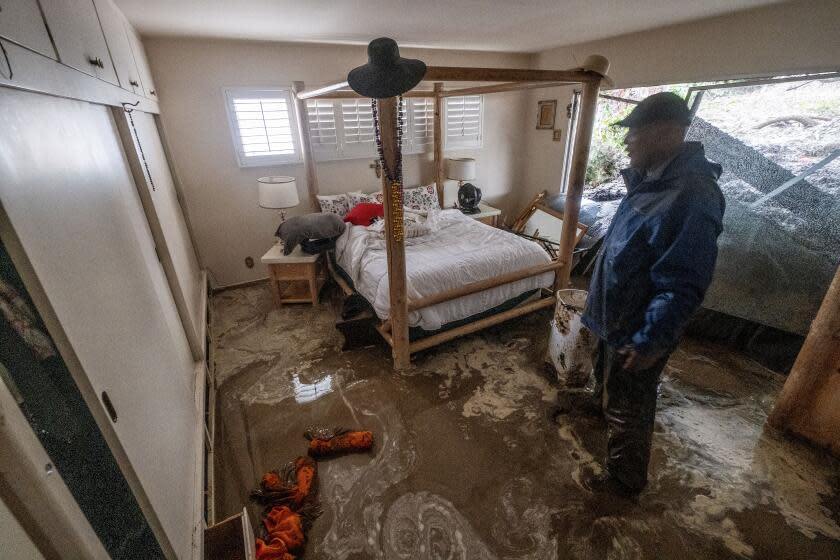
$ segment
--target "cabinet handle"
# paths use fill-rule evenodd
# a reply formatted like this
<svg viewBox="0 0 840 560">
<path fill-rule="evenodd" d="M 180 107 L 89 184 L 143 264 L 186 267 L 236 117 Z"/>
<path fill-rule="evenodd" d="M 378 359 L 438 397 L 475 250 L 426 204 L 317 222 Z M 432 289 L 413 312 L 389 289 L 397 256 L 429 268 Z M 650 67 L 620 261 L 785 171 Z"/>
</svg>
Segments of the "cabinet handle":
<svg viewBox="0 0 840 560">
<path fill-rule="evenodd" d="M 152 95 L 156 95 L 156 91 L 155 90 L 151 90 L 150 93 Z"/>
<path fill-rule="evenodd" d="M 129 82 L 131 86 L 136 87 L 140 86 L 139 85 L 139 83 L 135 80 L 130 80 Z"/>
<path fill-rule="evenodd" d="M 104 64 L 100 58 L 98 57 L 89 57 L 88 60 L 91 65 L 101 68 L 101 69 L 104 68 Z"/>
<path fill-rule="evenodd" d="M 101 395 L 102 401 L 112 421 L 112 422 L 116 423 L 118 418 L 117 413 L 107 393 L 108 392 L 103 391 Z"/>
</svg>

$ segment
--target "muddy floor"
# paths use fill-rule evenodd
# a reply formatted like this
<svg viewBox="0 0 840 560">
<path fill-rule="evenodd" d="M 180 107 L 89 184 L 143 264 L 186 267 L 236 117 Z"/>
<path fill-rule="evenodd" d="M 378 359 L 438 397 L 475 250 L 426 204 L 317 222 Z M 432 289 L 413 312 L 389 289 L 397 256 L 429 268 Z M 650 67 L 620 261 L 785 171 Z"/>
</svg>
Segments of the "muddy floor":
<svg viewBox="0 0 840 560">
<path fill-rule="evenodd" d="M 215 450 L 216 520 L 240 511 L 262 473 L 305 453 L 304 429 L 310 425 L 372 429 L 377 437 L 374 452 L 319 463 L 321 515 L 308 535 L 306 559 L 465 559 L 806 558 L 810 560 L 840 558 L 840 462 L 765 427 L 765 418 L 784 379 L 756 363 L 723 349 L 687 339 L 671 358 L 661 384 L 649 488 L 635 502 L 592 495 L 579 484 L 586 471 L 597 471 L 605 453 L 605 428 L 599 420 L 582 417 L 549 418 L 559 387 L 543 367 L 551 311 L 534 314 L 437 347 L 415 357 L 411 370 L 395 373 L 385 347 L 341 353 L 331 305 L 274 307 L 267 287 L 255 286 L 215 294 L 212 317 L 213 356 L 218 387 Z"/>
</svg>

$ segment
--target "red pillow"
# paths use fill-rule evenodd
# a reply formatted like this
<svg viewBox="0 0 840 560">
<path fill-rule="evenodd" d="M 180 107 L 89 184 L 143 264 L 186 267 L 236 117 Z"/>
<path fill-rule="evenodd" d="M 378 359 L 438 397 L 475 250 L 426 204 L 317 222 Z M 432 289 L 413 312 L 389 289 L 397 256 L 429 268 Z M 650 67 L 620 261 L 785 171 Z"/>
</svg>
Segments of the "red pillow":
<svg viewBox="0 0 840 560">
<path fill-rule="evenodd" d="M 343 221 L 351 223 L 355 225 L 368 226 L 372 223 L 373 219 L 379 217 L 384 217 L 384 209 L 383 204 L 377 203 L 367 203 L 363 202 L 356 205 L 344 216 Z"/>
</svg>

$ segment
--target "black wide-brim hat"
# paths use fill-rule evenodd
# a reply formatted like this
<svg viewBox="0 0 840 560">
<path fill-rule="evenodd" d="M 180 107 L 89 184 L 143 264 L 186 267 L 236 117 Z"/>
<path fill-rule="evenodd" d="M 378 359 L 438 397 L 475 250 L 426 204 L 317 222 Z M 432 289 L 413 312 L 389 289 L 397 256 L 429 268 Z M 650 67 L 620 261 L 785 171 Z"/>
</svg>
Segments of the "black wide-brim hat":
<svg viewBox="0 0 840 560">
<path fill-rule="evenodd" d="M 368 46 L 368 63 L 351 70 L 348 75 L 348 82 L 353 91 L 363 96 L 373 98 L 387 98 L 400 95 L 414 88 L 424 77 L 426 70 L 426 64 L 420 60 L 401 58 L 396 41 L 389 38 L 378 38 L 370 42 Z"/>
</svg>

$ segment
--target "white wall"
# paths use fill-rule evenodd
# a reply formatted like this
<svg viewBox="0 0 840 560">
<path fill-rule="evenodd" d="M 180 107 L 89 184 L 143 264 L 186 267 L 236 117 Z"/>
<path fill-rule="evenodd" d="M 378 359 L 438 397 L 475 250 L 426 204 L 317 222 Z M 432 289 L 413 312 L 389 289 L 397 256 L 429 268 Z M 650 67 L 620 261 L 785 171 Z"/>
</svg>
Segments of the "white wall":
<svg viewBox="0 0 840 560">
<path fill-rule="evenodd" d="M 286 213 L 292 215 L 310 212 L 303 165 L 238 168 L 223 101 L 222 88 L 229 86 L 289 86 L 294 81 L 304 81 L 308 87 L 343 80 L 348 70 L 366 61 L 365 47 L 314 45 L 161 37 L 149 37 L 144 40 L 160 100 L 162 122 L 184 192 L 203 265 L 209 268 L 220 286 L 263 278 L 268 275 L 258 260 L 274 241 L 273 233 L 277 225 L 277 213 L 257 207 L 256 178 L 274 173 L 297 176 L 302 205 Z M 521 158 L 524 135 L 524 94 L 514 93 L 486 97 L 484 143 L 483 149 L 446 153 L 446 157 L 469 155 L 477 159 L 477 184 L 484 192 L 485 200 L 509 212 L 518 210 L 517 193 L 522 175 Z M 369 165 L 371 158 L 318 163 L 320 192 L 326 194 L 360 189 L 371 192 L 381 187 Z M 532 57 L 523 55 L 404 49 L 402 55 L 421 59 L 432 65 L 490 66 L 527 67 Z M 433 182 L 433 160 L 430 154 L 406 156 L 404 164 L 405 185 Z M 248 255 L 258 263 L 250 270 L 243 262 Z"/>
<path fill-rule="evenodd" d="M 617 88 L 687 82 L 709 81 L 740 77 L 787 74 L 840 69 L 840 34 L 837 29 L 840 18 L 840 3 L 836 0 L 818 0 L 781 4 L 723 16 L 544 51 L 536 54 L 535 67 L 547 69 L 563 69 L 577 66 L 590 54 L 605 55 L 611 62 L 610 74 Z M 562 159 L 554 156 L 560 143 L 552 143 L 550 131 L 535 130 L 537 99 L 558 99 L 558 123 L 565 127 L 565 105 L 570 101 L 571 87 L 532 92 L 527 106 L 525 185 L 518 204 L 522 205 L 538 191 L 558 187 Z"/>
</svg>

